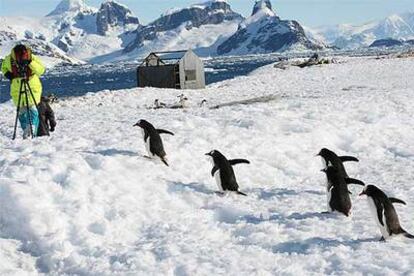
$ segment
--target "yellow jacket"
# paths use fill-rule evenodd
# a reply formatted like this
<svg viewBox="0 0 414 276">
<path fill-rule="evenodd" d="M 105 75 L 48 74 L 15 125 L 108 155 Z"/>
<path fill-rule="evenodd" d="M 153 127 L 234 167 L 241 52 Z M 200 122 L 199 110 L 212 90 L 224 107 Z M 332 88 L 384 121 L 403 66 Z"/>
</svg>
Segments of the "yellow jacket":
<svg viewBox="0 0 414 276">
<path fill-rule="evenodd" d="M 32 74 L 29 79 L 29 85 L 32 91 L 34 97 L 37 104 L 40 102 L 42 91 L 42 86 L 41 82 L 39 78 L 45 72 L 45 68 L 44 66 L 38 57 L 32 54 L 31 57 L 32 62 L 28 65 L 32 72 Z M 15 105 L 18 106 L 18 101 L 21 83 L 21 78 L 14 78 L 11 82 L 10 94 Z M 6 56 L 1 66 L 1 70 L 4 76 L 8 72 L 12 72 L 12 66 L 11 62 L 14 56 L 13 50 L 10 55 Z M 23 95 L 21 98 L 20 106 L 26 106 L 26 100 Z M 29 106 L 33 106 L 34 104 L 32 97 L 28 93 L 29 102 Z"/>
</svg>

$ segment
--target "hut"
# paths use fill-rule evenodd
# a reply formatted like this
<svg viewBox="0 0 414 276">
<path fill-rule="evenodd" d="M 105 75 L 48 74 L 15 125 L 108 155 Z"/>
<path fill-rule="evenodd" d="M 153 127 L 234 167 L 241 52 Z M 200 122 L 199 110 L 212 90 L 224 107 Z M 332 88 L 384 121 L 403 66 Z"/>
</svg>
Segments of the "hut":
<svg viewBox="0 0 414 276">
<path fill-rule="evenodd" d="M 205 75 L 203 62 L 191 49 L 186 51 L 153 52 L 146 57 L 137 69 L 137 75 L 138 87 L 153 87 L 164 88 L 187 89 L 200 89 L 205 88 Z"/>
</svg>

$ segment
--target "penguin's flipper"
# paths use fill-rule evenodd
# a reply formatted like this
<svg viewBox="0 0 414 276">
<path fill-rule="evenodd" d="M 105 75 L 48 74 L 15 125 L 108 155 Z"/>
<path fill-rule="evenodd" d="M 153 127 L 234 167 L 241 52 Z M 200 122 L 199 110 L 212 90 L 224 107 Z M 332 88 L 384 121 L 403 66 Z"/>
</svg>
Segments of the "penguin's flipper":
<svg viewBox="0 0 414 276">
<path fill-rule="evenodd" d="M 397 198 L 389 197 L 389 200 L 393 203 L 398 203 L 402 204 L 407 205 L 404 201 Z"/>
<path fill-rule="evenodd" d="M 238 191 L 237 190 L 237 194 L 245 196 L 246 196 L 248 195 L 242 192 Z"/>
<path fill-rule="evenodd" d="M 213 178 L 214 176 L 214 175 L 219 168 L 216 166 L 215 165 L 212 169 L 211 174 Z"/>
<path fill-rule="evenodd" d="M 341 156 L 339 157 L 342 162 L 349 162 L 347 161 L 359 162 L 359 159 L 355 158 L 357 157 L 349 156 Z"/>
<path fill-rule="evenodd" d="M 347 184 L 355 184 L 363 186 L 365 186 L 365 183 L 359 180 L 351 178 L 345 178 L 346 185 Z"/>
<path fill-rule="evenodd" d="M 406 232 L 403 234 L 403 235 L 408 238 L 410 239 L 414 239 L 414 235 L 410 234 Z"/>
<path fill-rule="evenodd" d="M 169 165 L 166 159 L 165 158 L 161 158 L 161 160 L 168 168 L 169 166 Z"/>
<path fill-rule="evenodd" d="M 250 161 L 249 161 L 245 159 L 231 159 L 233 160 L 229 160 L 230 165 L 233 165 L 231 166 L 242 163 L 249 164 L 250 164 Z"/>
<path fill-rule="evenodd" d="M 157 132 L 160 134 L 168 134 L 174 136 L 174 133 L 171 132 L 163 129 L 157 129 Z"/>
</svg>

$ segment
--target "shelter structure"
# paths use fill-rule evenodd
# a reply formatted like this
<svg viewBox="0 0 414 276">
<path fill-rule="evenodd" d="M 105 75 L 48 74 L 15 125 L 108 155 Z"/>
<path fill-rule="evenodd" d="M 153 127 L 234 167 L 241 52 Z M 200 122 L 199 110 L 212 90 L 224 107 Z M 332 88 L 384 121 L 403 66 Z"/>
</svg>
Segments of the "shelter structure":
<svg viewBox="0 0 414 276">
<path fill-rule="evenodd" d="M 146 57 L 137 69 L 137 73 L 138 87 L 153 87 L 164 88 L 187 89 L 201 89 L 205 88 L 205 74 L 203 61 L 191 50 L 184 51 L 152 52 Z"/>
</svg>

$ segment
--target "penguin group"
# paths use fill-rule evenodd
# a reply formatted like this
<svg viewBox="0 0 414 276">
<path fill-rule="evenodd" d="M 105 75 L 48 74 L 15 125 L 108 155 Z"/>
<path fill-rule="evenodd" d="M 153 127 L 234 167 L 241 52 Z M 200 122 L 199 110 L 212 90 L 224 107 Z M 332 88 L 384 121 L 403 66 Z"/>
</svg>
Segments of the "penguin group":
<svg viewBox="0 0 414 276">
<path fill-rule="evenodd" d="M 382 234 L 381 241 L 388 239 L 395 236 L 401 235 L 414 240 L 414 236 L 410 234 L 401 227 L 398 216 L 393 204 L 407 204 L 403 201 L 393 197 L 388 197 L 384 192 L 374 185 L 366 185 L 363 181 L 349 177 L 343 162 L 359 162 L 358 158 L 351 156 L 339 156 L 334 152 L 328 149 L 324 148 L 316 155 L 322 158 L 324 168 L 321 171 L 326 174 L 327 182 L 326 187 L 328 212 L 338 212 L 348 217 L 351 215 L 352 203 L 349 190 L 348 185 L 352 184 L 359 185 L 364 187 L 359 196 L 366 196 L 370 210 Z M 224 195 L 225 193 L 232 192 L 244 196 L 248 194 L 239 191 L 239 186 L 233 168 L 234 165 L 241 164 L 250 164 L 250 161 L 246 159 L 227 159 L 219 150 L 213 150 L 205 154 L 212 163 L 211 175 L 215 180 L 219 190 L 217 194 Z M 170 131 L 156 128 L 146 120 L 142 119 L 132 126 L 140 127 L 147 152 L 149 158 L 153 158 L 158 159 L 167 166 L 169 166 L 163 144 L 160 134 L 164 134 L 175 135 Z"/>
<path fill-rule="evenodd" d="M 397 213 L 393 205 L 394 203 L 407 204 L 399 199 L 387 196 L 384 192 L 374 185 L 367 185 L 363 182 L 349 177 L 342 162 L 349 162 L 347 161 L 360 162 L 357 158 L 350 156 L 339 156 L 329 149 L 324 148 L 316 155 L 321 156 L 324 166 L 322 170 L 326 174 L 327 180 L 327 187 L 326 185 L 327 194 L 328 212 L 338 212 L 348 216 L 351 214 L 352 203 L 349 194 L 351 193 L 348 189 L 347 185 L 354 184 L 365 186 L 359 196 L 366 196 L 371 213 L 379 228 L 382 235 L 380 240 L 383 241 L 395 236 L 401 235 L 414 240 L 414 236 L 408 233 L 401 227 Z"/>
</svg>

